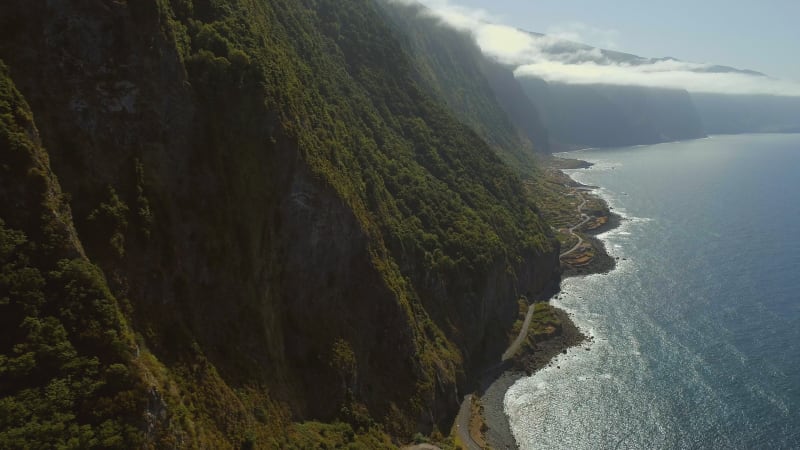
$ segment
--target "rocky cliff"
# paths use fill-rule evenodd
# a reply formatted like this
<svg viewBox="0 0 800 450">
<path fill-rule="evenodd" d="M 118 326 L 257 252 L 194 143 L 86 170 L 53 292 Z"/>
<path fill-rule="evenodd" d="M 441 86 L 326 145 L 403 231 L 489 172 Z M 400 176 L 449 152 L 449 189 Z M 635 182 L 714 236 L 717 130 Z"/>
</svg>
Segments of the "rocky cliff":
<svg viewBox="0 0 800 450">
<path fill-rule="evenodd" d="M 514 74 L 514 67 L 503 64 L 489 57 L 483 57 L 481 63 L 484 74 L 492 87 L 493 91 L 501 106 L 515 126 L 533 143 L 537 151 L 546 154 L 550 152 L 550 133 L 544 122 L 542 113 L 527 94 L 520 81 Z"/>
<path fill-rule="evenodd" d="M 546 82 L 540 78 L 522 76 L 519 80 L 529 97 L 540 106 L 552 140 L 570 146 L 595 147 L 630 146 L 704 137 L 705 133 L 700 117 L 687 91 L 629 86 L 593 85 L 572 85 Z"/>
<path fill-rule="evenodd" d="M 548 153 L 549 145 L 548 136 L 536 107 L 526 96 L 513 75 L 512 68 L 499 64 L 483 54 L 472 36 L 467 32 L 450 27 L 433 16 L 432 12 L 420 4 L 381 0 L 382 10 L 397 34 L 400 42 L 411 57 L 416 78 L 426 92 L 448 106 L 460 120 L 472 128 L 496 150 L 513 167 L 529 171 L 534 165 L 534 153 Z"/>
<path fill-rule="evenodd" d="M 0 312 L 3 322 L 0 368 L 1 446 L 29 443 L 91 447 L 304 447 L 342 438 L 375 448 L 405 439 L 413 432 L 443 429 L 456 411 L 460 390 L 489 355 L 496 355 L 516 315 L 516 296 L 540 290 L 558 275 L 558 247 L 517 178 L 485 141 L 419 84 L 412 58 L 374 3 L 367 0 L 264 1 L 172 0 L 46 2 L 10 0 L 0 4 L 0 57 L 9 67 L 3 69 L 0 216 L 3 234 Z M 12 274 L 20 271 L 33 275 L 21 285 Z"/>
</svg>

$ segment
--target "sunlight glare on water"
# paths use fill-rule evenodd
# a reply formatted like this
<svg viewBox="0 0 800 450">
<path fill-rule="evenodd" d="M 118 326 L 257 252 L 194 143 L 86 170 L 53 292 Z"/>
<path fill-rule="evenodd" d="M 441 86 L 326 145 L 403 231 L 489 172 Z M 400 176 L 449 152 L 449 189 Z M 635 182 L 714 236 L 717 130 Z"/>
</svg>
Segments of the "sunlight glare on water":
<svg viewBox="0 0 800 450">
<path fill-rule="evenodd" d="M 615 211 L 628 218 L 620 227 L 601 236 L 618 265 L 611 274 L 566 279 L 556 304 L 572 313 L 578 326 L 596 338 L 592 344 L 572 349 L 547 368 L 517 382 L 506 394 L 504 405 L 520 448 L 800 448 L 800 263 L 800 239 L 793 230 L 800 221 L 800 135 L 742 135 L 632 148 L 576 152 L 570 155 L 596 163 L 593 168 L 568 172 L 579 182 L 600 187 L 598 191 Z"/>
</svg>

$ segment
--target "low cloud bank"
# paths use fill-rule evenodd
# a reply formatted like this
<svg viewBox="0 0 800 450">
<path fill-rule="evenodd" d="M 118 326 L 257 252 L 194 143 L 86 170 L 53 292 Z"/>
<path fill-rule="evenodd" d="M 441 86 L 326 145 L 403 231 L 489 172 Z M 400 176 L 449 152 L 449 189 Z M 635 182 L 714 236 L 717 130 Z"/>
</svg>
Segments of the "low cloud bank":
<svg viewBox="0 0 800 450">
<path fill-rule="evenodd" d="M 760 94 L 782 96 L 800 96 L 800 85 L 794 82 L 779 80 L 758 74 L 723 68 L 709 64 L 692 63 L 670 59 L 647 59 L 621 53 L 604 51 L 574 42 L 587 33 L 604 36 L 609 46 L 613 48 L 618 34 L 615 30 L 601 30 L 578 23 L 551 29 L 553 35 L 543 35 L 525 32 L 515 28 L 499 24 L 499 20 L 483 10 L 466 8 L 446 0 L 422 0 L 429 9 L 428 14 L 439 20 L 442 24 L 471 33 L 484 53 L 504 63 L 516 66 L 515 74 L 520 77 L 528 76 L 541 78 L 549 82 L 572 84 L 601 84 L 685 89 L 691 92 L 729 94 Z M 410 5 L 414 0 L 393 0 Z"/>
<path fill-rule="evenodd" d="M 554 61 L 544 61 L 519 66 L 514 73 L 518 76 L 535 76 L 550 82 L 557 82 L 569 84 L 604 84 L 685 89 L 691 92 L 726 94 L 760 94 L 780 96 L 800 96 L 800 86 L 794 83 L 761 76 L 735 72 L 719 73 L 702 72 L 710 67 L 686 63 L 679 65 L 656 62 L 641 65 L 609 64 L 605 65 L 589 62 L 578 64 L 571 64 Z"/>
</svg>

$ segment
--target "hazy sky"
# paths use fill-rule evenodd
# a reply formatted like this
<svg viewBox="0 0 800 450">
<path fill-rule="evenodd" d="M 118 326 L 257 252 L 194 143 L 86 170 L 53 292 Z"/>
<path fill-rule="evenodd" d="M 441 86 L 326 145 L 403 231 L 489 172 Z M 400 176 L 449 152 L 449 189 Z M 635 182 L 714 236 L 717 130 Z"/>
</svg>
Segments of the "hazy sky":
<svg viewBox="0 0 800 450">
<path fill-rule="evenodd" d="M 425 4 L 432 6 L 446 4 L 474 12 L 481 10 L 486 19 L 527 30 L 559 35 L 593 45 L 649 57 L 662 57 L 669 56 L 692 62 L 719 64 L 760 71 L 774 77 L 800 82 L 800 0 L 686 0 L 664 1 L 622 0 L 420 0 Z"/>
</svg>

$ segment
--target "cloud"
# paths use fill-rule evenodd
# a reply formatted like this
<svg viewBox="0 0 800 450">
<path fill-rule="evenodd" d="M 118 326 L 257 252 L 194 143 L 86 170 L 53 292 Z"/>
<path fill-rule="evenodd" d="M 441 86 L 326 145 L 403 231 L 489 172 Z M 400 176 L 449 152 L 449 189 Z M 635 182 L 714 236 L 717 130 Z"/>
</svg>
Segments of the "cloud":
<svg viewBox="0 0 800 450">
<path fill-rule="evenodd" d="M 775 79 L 757 74 L 722 70 L 713 65 L 686 62 L 670 59 L 647 59 L 616 53 L 609 53 L 577 43 L 586 39 L 609 48 L 617 47 L 619 33 L 614 30 L 604 30 L 578 22 L 551 27 L 546 35 L 533 34 L 502 24 L 502 20 L 483 10 L 463 7 L 449 0 L 422 0 L 429 10 L 426 14 L 437 18 L 441 23 L 472 34 L 484 53 L 506 64 L 516 66 L 515 74 L 519 77 L 534 76 L 548 81 L 569 84 L 601 84 L 685 89 L 692 92 L 731 94 L 761 94 L 781 96 L 800 96 L 800 84 Z M 416 3 L 412 0 L 392 0 L 407 3 Z"/>
<path fill-rule="evenodd" d="M 603 48 L 615 50 L 619 48 L 618 41 L 620 34 L 617 30 L 611 29 L 604 29 L 591 26 L 581 22 L 572 22 L 568 23 L 549 27 L 545 34 L 564 40 L 574 42 L 589 42 Z"/>
<path fill-rule="evenodd" d="M 697 65 L 688 63 L 683 67 L 657 62 L 635 66 L 622 64 L 613 64 L 603 65 L 592 62 L 577 64 L 567 64 L 556 61 L 543 61 L 519 66 L 515 71 L 517 77 L 534 76 L 550 82 L 556 82 L 568 84 L 602 84 L 683 89 L 693 92 L 728 94 L 762 94 L 780 96 L 800 96 L 800 87 L 795 83 L 765 77 L 734 72 L 724 73 L 713 73 L 697 71 Z"/>
<path fill-rule="evenodd" d="M 421 3 L 429 8 L 424 14 L 439 19 L 442 23 L 463 31 L 469 31 L 480 25 L 486 25 L 501 22 L 500 18 L 490 15 L 487 11 L 480 9 L 463 7 L 452 3 L 448 0 L 387 0 L 391 2 L 409 5 L 417 5 Z"/>
</svg>

